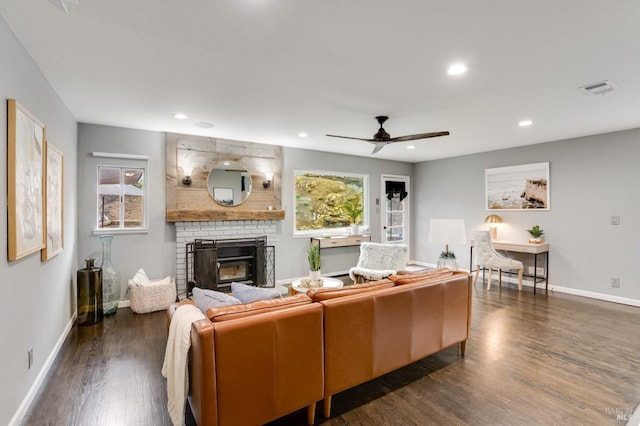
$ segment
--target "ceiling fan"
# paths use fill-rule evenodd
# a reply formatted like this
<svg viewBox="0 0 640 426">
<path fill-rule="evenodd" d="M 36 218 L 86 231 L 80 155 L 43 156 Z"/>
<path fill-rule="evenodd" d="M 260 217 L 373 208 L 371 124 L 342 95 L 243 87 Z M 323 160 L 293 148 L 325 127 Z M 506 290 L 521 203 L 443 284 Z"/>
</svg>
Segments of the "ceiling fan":
<svg viewBox="0 0 640 426">
<path fill-rule="evenodd" d="M 371 139 L 344 136 L 332 135 L 327 134 L 326 136 L 333 137 L 350 139 L 366 141 L 374 144 L 375 146 L 372 154 L 376 154 L 378 152 L 386 145 L 390 143 L 407 141 L 430 138 L 435 137 L 446 136 L 450 134 L 449 131 L 425 133 L 396 137 L 392 137 L 387 133 L 383 127 L 384 122 L 388 120 L 389 116 L 377 116 L 376 119 L 381 127 L 378 130 Z"/>
</svg>

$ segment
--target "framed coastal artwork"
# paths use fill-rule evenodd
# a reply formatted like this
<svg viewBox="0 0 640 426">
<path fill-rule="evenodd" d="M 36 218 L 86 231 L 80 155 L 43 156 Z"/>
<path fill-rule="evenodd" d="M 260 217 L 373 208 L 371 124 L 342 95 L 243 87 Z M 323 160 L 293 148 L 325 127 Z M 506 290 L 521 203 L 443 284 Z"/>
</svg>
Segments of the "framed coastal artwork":
<svg viewBox="0 0 640 426">
<path fill-rule="evenodd" d="M 41 259 L 44 261 L 49 259 L 63 251 L 63 174 L 64 170 L 63 155 L 60 151 L 47 142 L 46 147 L 45 176 L 46 176 L 45 195 L 45 205 L 46 219 L 45 224 L 46 244 L 41 253 Z"/>
<path fill-rule="evenodd" d="M 13 261 L 45 248 L 45 227 L 44 194 L 45 189 L 44 168 L 46 141 L 45 126 L 26 109 L 13 99 L 8 99 L 8 137 L 7 156 L 8 176 L 7 181 L 8 203 L 8 260 Z"/>
<path fill-rule="evenodd" d="M 549 162 L 531 164 L 485 169 L 486 205 L 486 210 L 550 210 Z"/>
</svg>

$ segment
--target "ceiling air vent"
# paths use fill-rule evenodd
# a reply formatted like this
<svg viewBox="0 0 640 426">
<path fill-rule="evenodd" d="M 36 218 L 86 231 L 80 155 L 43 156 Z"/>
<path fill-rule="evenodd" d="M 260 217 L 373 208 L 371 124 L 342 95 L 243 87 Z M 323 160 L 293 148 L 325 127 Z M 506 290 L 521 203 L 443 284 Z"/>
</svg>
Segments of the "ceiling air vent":
<svg viewBox="0 0 640 426">
<path fill-rule="evenodd" d="M 591 95 L 603 95 L 608 92 L 618 89 L 613 82 L 609 80 L 605 80 L 600 82 L 599 82 L 580 87 L 579 90 L 586 94 Z"/>
</svg>

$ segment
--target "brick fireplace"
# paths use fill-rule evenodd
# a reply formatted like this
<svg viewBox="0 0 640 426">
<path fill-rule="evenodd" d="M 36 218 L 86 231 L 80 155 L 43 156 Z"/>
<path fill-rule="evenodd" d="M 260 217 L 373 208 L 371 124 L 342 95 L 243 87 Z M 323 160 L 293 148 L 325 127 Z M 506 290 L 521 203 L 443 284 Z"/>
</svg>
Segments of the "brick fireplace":
<svg viewBox="0 0 640 426">
<path fill-rule="evenodd" d="M 186 222 L 175 222 L 176 236 L 176 283 L 178 291 L 178 296 L 182 299 L 187 295 L 187 244 L 193 243 L 197 240 L 219 241 L 243 239 L 255 239 L 262 236 L 266 237 L 266 245 L 274 246 L 276 242 L 277 220 L 231 220 L 229 221 Z M 224 271 L 225 275 L 241 274 L 248 272 L 242 270 L 243 264 L 233 265 L 229 262 Z"/>
</svg>

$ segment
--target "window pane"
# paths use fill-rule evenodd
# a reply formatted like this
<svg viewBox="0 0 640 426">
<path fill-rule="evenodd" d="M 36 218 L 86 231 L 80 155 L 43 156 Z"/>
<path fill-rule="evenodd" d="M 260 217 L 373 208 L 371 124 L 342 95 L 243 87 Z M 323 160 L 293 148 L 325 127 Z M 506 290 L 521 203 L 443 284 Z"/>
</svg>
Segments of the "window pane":
<svg viewBox="0 0 640 426">
<path fill-rule="evenodd" d="M 393 197 L 391 200 L 387 199 L 387 210 L 396 211 L 403 211 L 403 202 L 399 200 L 401 199 L 398 197 Z"/>
<path fill-rule="evenodd" d="M 405 223 L 403 223 L 404 214 L 401 212 L 395 212 L 393 213 L 388 213 L 387 216 L 387 226 L 401 226 Z"/>
<path fill-rule="evenodd" d="M 118 228 L 120 223 L 121 168 L 109 167 L 98 167 L 98 228 Z"/>
<path fill-rule="evenodd" d="M 387 235 L 387 241 L 392 242 L 399 242 L 403 241 L 403 228 L 401 227 L 387 227 L 386 231 Z"/>
<path fill-rule="evenodd" d="M 124 228 L 139 228 L 144 226 L 144 169 L 138 169 L 128 168 L 124 170 L 124 217 Z"/>
<path fill-rule="evenodd" d="M 367 226 L 366 197 L 367 178 L 363 175 L 352 175 L 339 173 L 295 171 L 295 231 L 303 233 L 307 231 L 314 232 L 348 227 L 352 221 L 357 224 Z"/>
</svg>

